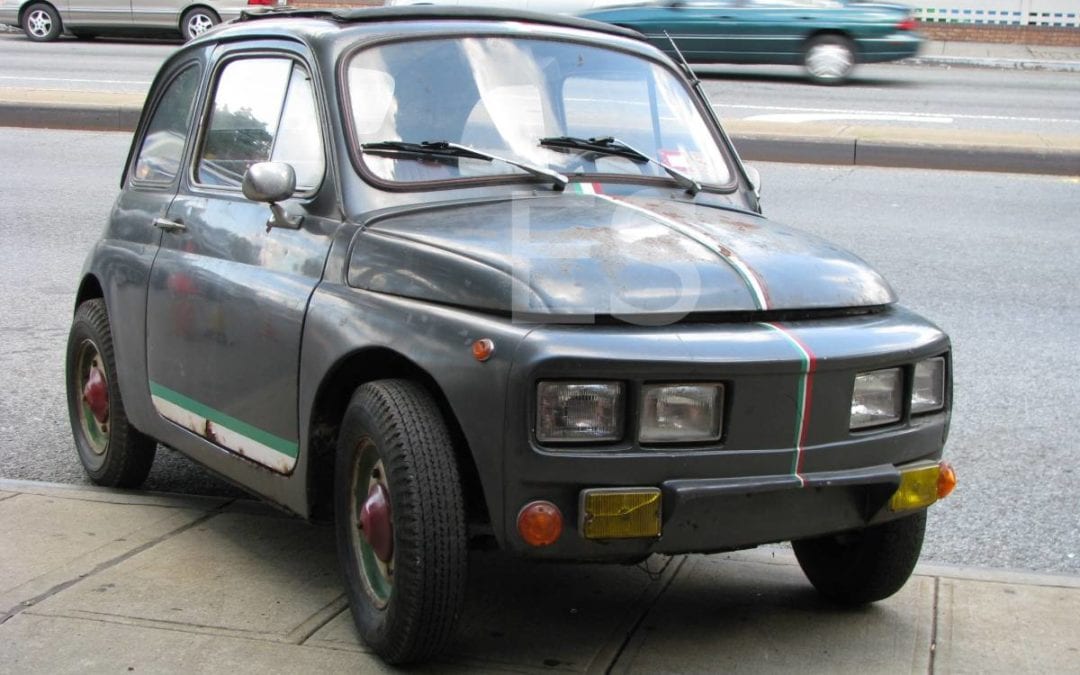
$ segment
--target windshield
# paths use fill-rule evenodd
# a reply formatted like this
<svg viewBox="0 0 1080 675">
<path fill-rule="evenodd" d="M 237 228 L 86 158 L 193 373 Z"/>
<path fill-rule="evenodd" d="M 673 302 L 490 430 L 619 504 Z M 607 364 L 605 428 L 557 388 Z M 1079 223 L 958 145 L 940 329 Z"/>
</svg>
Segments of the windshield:
<svg viewBox="0 0 1080 675">
<path fill-rule="evenodd" d="M 571 177 L 602 173 L 672 182 L 672 174 L 662 164 L 706 185 L 726 185 L 732 181 L 727 161 L 685 85 L 663 66 L 630 54 L 568 42 L 499 37 L 471 37 L 388 43 L 355 53 L 347 68 L 347 84 L 354 135 L 365 167 L 379 179 L 404 183 L 514 175 L 532 177 L 526 169 L 504 161 L 491 161 L 464 153 L 429 153 L 374 151 L 387 142 L 456 144 L 535 168 L 550 170 Z M 589 147 L 587 143 L 541 143 L 557 137 L 584 139 L 616 138 L 654 161 Z"/>
</svg>

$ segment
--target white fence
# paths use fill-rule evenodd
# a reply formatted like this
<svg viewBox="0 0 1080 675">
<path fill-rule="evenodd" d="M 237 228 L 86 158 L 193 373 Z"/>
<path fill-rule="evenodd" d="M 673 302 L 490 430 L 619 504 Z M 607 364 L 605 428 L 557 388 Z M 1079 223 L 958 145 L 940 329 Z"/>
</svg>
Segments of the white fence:
<svg viewBox="0 0 1080 675">
<path fill-rule="evenodd" d="M 925 4 L 915 9 L 916 17 L 921 21 L 929 23 L 955 22 L 960 23 L 1065 27 L 1080 27 L 1080 0 L 938 0 L 922 0 Z"/>
</svg>

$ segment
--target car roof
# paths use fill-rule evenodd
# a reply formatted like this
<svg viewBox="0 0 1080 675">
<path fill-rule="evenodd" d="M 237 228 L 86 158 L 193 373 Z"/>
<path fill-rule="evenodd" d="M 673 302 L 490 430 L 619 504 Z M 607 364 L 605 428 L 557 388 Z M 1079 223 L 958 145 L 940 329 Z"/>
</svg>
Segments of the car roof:
<svg viewBox="0 0 1080 675">
<path fill-rule="evenodd" d="M 414 21 L 419 22 L 445 20 L 461 22 L 518 22 L 558 28 L 568 28 L 592 31 L 643 41 L 644 37 L 636 31 L 597 21 L 569 16 L 510 9 L 485 7 L 414 5 L 389 7 L 308 9 L 270 8 L 262 10 L 250 10 L 242 12 L 240 18 L 229 24 L 225 31 L 216 30 L 209 34 L 221 36 L 226 31 L 231 37 L 248 31 L 242 30 L 245 25 L 253 27 L 266 20 L 275 19 L 296 19 L 295 30 L 302 32 L 318 30 L 302 19 L 334 23 L 342 26 L 366 24 L 385 24 Z"/>
</svg>

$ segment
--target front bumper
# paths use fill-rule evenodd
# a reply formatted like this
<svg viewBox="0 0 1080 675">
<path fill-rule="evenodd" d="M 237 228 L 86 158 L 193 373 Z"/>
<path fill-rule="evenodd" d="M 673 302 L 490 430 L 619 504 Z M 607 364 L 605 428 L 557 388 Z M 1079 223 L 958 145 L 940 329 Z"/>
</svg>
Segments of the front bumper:
<svg viewBox="0 0 1080 675">
<path fill-rule="evenodd" d="M 800 382 L 805 383 L 806 365 L 792 352 L 792 345 L 764 324 L 673 325 L 662 329 L 602 327 L 537 329 L 518 348 L 508 394 L 503 460 L 503 510 L 491 520 L 505 548 L 536 558 L 591 560 L 631 559 L 654 553 L 710 552 L 735 549 L 863 527 L 904 515 L 890 511 L 887 503 L 899 483 L 901 467 L 940 459 L 948 429 L 950 404 L 940 412 L 913 416 L 908 409 L 900 422 L 876 429 L 851 431 L 849 421 L 853 379 L 857 372 L 897 366 L 908 368 L 921 359 L 949 354 L 949 340 L 940 330 L 910 312 L 897 308 L 877 314 L 785 324 L 817 357 L 812 381 L 813 403 L 798 434 Z M 548 379 L 622 380 L 633 402 L 646 382 L 720 381 L 726 384 L 725 429 L 721 442 L 681 448 L 642 446 L 630 430 L 623 441 L 602 446 L 547 447 L 535 441 L 535 382 Z M 660 537 L 629 539 L 587 539 L 580 530 L 582 490 L 622 487 L 660 489 L 663 531 Z M 566 526 L 560 539 L 548 547 L 531 547 L 515 532 L 516 517 L 524 505 L 536 500 L 550 501 L 562 511 Z M 637 411 L 628 403 L 627 424 L 632 428 Z"/>
</svg>

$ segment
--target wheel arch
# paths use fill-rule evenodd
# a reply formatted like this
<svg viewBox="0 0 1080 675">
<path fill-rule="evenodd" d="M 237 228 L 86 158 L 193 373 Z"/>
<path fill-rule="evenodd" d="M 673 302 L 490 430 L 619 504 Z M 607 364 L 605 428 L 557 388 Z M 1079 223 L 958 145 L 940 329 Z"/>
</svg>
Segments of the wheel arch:
<svg viewBox="0 0 1080 675">
<path fill-rule="evenodd" d="M 88 300 L 98 298 L 105 299 L 103 289 L 99 280 L 94 274 L 88 274 L 81 281 L 76 295 L 75 304 L 75 308 Z"/>
<path fill-rule="evenodd" d="M 19 8 L 18 19 L 19 26 L 22 26 L 27 12 L 31 7 L 41 4 L 47 5 L 60 16 L 62 23 L 63 21 L 63 17 L 55 4 L 48 0 L 31 0 L 30 2 L 26 2 Z"/>
<path fill-rule="evenodd" d="M 823 28 L 815 31 L 806 36 L 801 46 L 801 53 L 805 54 L 807 48 L 816 38 L 829 36 L 836 37 L 843 39 L 850 45 L 855 58 L 856 63 L 861 62 L 861 55 L 858 43 L 852 34 L 847 31 L 837 28 Z"/>
<path fill-rule="evenodd" d="M 364 383 L 382 379 L 407 379 L 418 383 L 432 395 L 442 414 L 454 443 L 466 501 L 466 512 L 469 523 L 490 523 L 490 517 L 479 474 L 466 438 L 443 390 L 429 373 L 410 359 L 391 349 L 383 347 L 372 347 L 355 351 L 340 359 L 321 381 L 312 405 L 308 433 L 309 454 L 307 471 L 308 511 L 315 520 L 329 519 L 332 513 L 334 459 L 340 425 L 353 392 Z"/>
<path fill-rule="evenodd" d="M 208 4 L 203 2 L 196 2 L 186 6 L 180 11 L 177 24 L 177 28 L 182 31 L 184 22 L 188 14 L 195 9 L 202 9 L 207 11 L 214 15 L 220 21 L 221 17 L 218 11 Z"/>
</svg>

